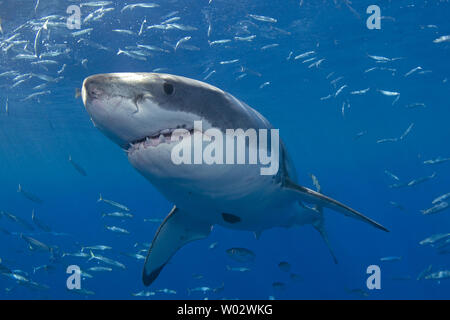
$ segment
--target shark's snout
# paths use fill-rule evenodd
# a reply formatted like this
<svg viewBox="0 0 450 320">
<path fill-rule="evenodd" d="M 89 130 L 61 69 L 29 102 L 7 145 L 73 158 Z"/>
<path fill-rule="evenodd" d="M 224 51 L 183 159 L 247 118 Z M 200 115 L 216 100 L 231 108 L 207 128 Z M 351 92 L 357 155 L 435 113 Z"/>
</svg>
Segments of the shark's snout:
<svg viewBox="0 0 450 320">
<path fill-rule="evenodd" d="M 102 97 L 103 91 L 100 87 L 95 85 L 96 84 L 89 84 L 86 88 L 87 97 L 90 99 L 97 99 Z"/>
<path fill-rule="evenodd" d="M 110 73 L 93 75 L 84 80 L 82 88 L 82 97 L 86 110 L 95 126 L 107 136 L 123 148 L 147 141 L 153 142 L 150 146 L 159 146 L 167 141 L 167 134 L 178 128 L 193 129 L 194 121 L 203 121 L 204 129 L 215 125 L 220 128 L 229 128 L 223 120 L 224 116 L 223 110 L 229 110 L 226 115 L 231 120 L 240 107 L 231 105 L 232 101 L 224 92 L 216 88 L 194 80 L 173 75 L 153 73 Z"/>
<path fill-rule="evenodd" d="M 169 85 L 160 79 L 161 75 L 138 73 L 113 73 L 93 75 L 84 80 L 81 93 L 84 105 L 94 125 L 112 140 L 124 148 L 142 141 L 150 140 L 156 142 L 161 134 L 165 137 L 163 131 L 174 129 L 185 124 L 183 114 L 179 114 L 176 109 L 177 103 L 170 104 L 168 99 L 174 92 L 173 84 Z M 173 110 L 164 109 L 163 105 L 169 104 Z"/>
<path fill-rule="evenodd" d="M 90 76 L 84 80 L 82 90 L 82 97 L 84 105 L 87 107 L 87 103 L 91 102 L 91 101 L 96 99 L 100 99 L 104 96 L 106 92 L 105 87 L 107 83 L 103 77 L 95 76 Z"/>
</svg>

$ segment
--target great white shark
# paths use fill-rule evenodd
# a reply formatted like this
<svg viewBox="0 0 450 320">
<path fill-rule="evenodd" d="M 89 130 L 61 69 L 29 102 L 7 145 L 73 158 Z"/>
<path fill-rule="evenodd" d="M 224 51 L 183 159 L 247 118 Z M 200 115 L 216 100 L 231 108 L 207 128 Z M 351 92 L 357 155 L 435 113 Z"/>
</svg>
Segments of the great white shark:
<svg viewBox="0 0 450 320">
<path fill-rule="evenodd" d="M 355 210 L 317 191 L 312 190 L 298 184 L 295 168 L 282 141 L 279 144 L 279 171 L 274 175 L 260 175 L 260 165 L 226 165 L 214 164 L 178 165 L 171 161 L 171 150 L 177 144 L 170 140 L 170 134 L 181 127 L 194 134 L 193 121 L 202 121 L 204 129 L 216 128 L 225 134 L 226 129 L 273 129 L 269 121 L 254 109 L 230 94 L 203 82 L 175 75 L 154 73 L 112 73 L 93 75 L 84 80 L 82 90 L 83 103 L 95 126 L 109 138 L 125 150 L 132 166 L 155 186 L 167 199 L 175 205 L 156 232 L 147 256 L 143 273 L 143 283 L 148 286 L 154 281 L 176 251 L 189 242 L 207 237 L 215 224 L 228 228 L 251 231 L 258 236 L 265 230 L 275 227 L 290 227 L 310 224 L 318 230 L 326 242 L 336 262 L 324 228 L 323 208 L 328 208 L 345 215 L 358 219 L 384 231 L 389 230 Z"/>
</svg>

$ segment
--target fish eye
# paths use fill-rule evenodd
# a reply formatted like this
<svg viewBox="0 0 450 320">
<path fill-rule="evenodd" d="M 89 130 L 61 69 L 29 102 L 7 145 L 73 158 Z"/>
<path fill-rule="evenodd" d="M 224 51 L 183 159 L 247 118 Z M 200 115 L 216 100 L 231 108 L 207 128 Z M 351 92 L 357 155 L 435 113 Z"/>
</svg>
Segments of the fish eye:
<svg viewBox="0 0 450 320">
<path fill-rule="evenodd" d="M 172 84 L 166 82 L 165 84 L 164 82 L 163 89 L 164 87 L 164 91 L 167 95 L 171 95 L 174 91 L 174 88 Z"/>
</svg>

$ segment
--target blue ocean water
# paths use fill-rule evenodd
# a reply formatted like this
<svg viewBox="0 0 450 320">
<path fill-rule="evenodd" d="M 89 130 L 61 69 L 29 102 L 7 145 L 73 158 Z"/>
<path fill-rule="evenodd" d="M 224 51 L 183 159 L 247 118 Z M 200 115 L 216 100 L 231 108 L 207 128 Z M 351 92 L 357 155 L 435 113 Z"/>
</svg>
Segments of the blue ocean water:
<svg viewBox="0 0 450 320">
<path fill-rule="evenodd" d="M 124 8 L 130 1 L 89 2 L 69 1 L 22 1 L 2 0 L 0 4 L 2 34 L 0 39 L 0 210 L 17 216 L 33 226 L 33 231 L 1 214 L 0 219 L 0 263 L 11 271 L 0 274 L 0 299 L 141 299 L 132 293 L 154 292 L 150 299 L 360 299 L 449 299 L 449 279 L 417 279 L 420 273 L 432 265 L 429 273 L 449 270 L 449 248 L 418 244 L 430 235 L 450 233 L 450 219 L 447 211 L 426 215 L 420 211 L 433 207 L 432 200 L 449 192 L 450 161 L 432 164 L 426 161 L 449 158 L 449 64 L 450 6 L 449 1 L 348 1 L 344 0 L 296 1 L 155 0 L 156 8 Z M 318 177 L 324 193 L 355 208 L 386 226 L 391 232 L 386 233 L 326 209 L 326 229 L 339 262 L 335 264 L 319 234 L 311 227 L 267 230 L 258 241 L 251 233 L 216 227 L 209 238 L 188 244 L 175 255 L 151 287 L 145 288 L 141 280 L 143 261 L 124 255 L 148 247 L 159 224 L 143 219 L 163 219 L 173 206 L 129 164 L 124 152 L 94 128 L 80 98 L 74 94 L 88 75 L 112 72 L 150 72 L 155 70 L 205 81 L 234 95 L 262 113 L 278 128 L 296 166 L 301 184 L 312 188 L 311 173 Z M 111 272 L 89 273 L 94 277 L 82 279 L 82 288 L 96 294 L 76 294 L 66 289 L 67 266 L 76 264 L 84 270 L 98 265 L 95 261 L 63 254 L 80 252 L 81 247 L 100 244 L 113 248 L 100 253 L 126 265 L 126 270 L 114 268 Z M 100 195 L 126 205 L 134 216 L 130 219 L 101 218 L 103 214 L 117 209 L 97 200 Z M 81 8 L 81 30 L 92 28 L 90 32 L 75 36 L 66 24 L 70 4 Z M 237 263 L 226 254 L 226 249 L 241 246 L 254 252 L 256 260 L 247 264 Z M 20 234 L 31 237 L 56 248 L 54 256 L 30 249 Z M 369 290 L 366 285 L 369 265 L 379 265 L 381 272 L 381 289 Z M 368 29 L 366 8 L 377 4 L 381 10 L 381 29 Z M 130 230 L 130 235 L 118 235 L 107 230 L 104 225 L 113 225 Z M 42 231 L 31 219 L 32 210 L 39 219 L 51 228 L 52 232 Z M 19 185 L 43 201 L 40 205 L 17 191 Z M 229 272 L 226 266 L 244 266 L 252 269 L 247 272 Z M 195 287 L 224 288 L 203 293 L 187 291 Z M 88 173 L 82 176 L 68 160 L 69 156 Z M 137 44 L 152 45 L 164 50 L 153 51 L 136 48 Z M 117 54 L 118 50 L 146 52 L 145 62 L 140 54 Z M 277 265 L 284 260 L 291 265 L 290 273 L 283 271 Z M 384 257 L 402 257 L 399 261 L 380 261 Z M 177 42 L 187 36 L 191 38 L 175 49 Z M 253 36 L 254 40 L 242 41 L 234 38 Z M 274 282 L 284 283 L 283 288 L 273 287 Z M 276 19 L 266 21 L 253 15 Z M 232 40 L 225 43 L 212 43 L 224 39 Z M 421 183 L 410 183 L 431 176 Z M 112 30 L 130 30 L 132 34 Z M 17 280 L 19 274 L 27 280 Z"/>
</svg>

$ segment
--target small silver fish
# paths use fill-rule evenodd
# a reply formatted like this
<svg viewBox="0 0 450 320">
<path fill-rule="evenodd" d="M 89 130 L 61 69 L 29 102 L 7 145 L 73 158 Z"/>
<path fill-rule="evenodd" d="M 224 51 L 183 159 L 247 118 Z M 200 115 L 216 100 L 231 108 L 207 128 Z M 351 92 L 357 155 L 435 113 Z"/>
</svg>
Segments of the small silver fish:
<svg viewBox="0 0 450 320">
<path fill-rule="evenodd" d="M 400 181 L 400 179 L 395 175 L 389 171 L 387 170 L 384 171 L 386 175 L 387 175 L 395 180 Z"/>
<path fill-rule="evenodd" d="M 101 251 L 110 250 L 112 249 L 112 247 L 104 245 L 97 245 L 93 246 L 88 246 L 80 248 L 82 253 L 85 250 L 91 250 L 95 251 L 97 250 Z"/>
<path fill-rule="evenodd" d="M 435 203 L 441 202 L 449 198 L 450 198 L 450 193 L 445 193 L 447 194 L 444 194 L 436 198 L 432 201 L 432 204 L 437 204 Z"/>
<path fill-rule="evenodd" d="M 433 214 L 440 212 L 448 208 L 449 206 L 450 205 L 446 202 L 443 201 L 430 208 L 425 210 L 421 210 L 422 214 L 426 215 Z"/>
<path fill-rule="evenodd" d="M 450 35 L 444 35 L 446 36 L 442 36 L 434 40 L 433 39 L 433 43 L 439 43 L 446 42 L 450 42 Z"/>
<path fill-rule="evenodd" d="M 267 82 L 265 82 L 259 86 L 259 89 L 262 89 L 267 86 L 271 84 L 270 83 L 269 81 Z"/>
<path fill-rule="evenodd" d="M 235 59 L 233 60 L 221 61 L 220 63 L 221 65 L 232 64 L 239 62 L 239 59 Z"/>
<path fill-rule="evenodd" d="M 90 28 L 86 29 L 74 32 L 72 34 L 73 37 L 77 37 L 82 35 L 90 33 L 93 29 L 94 28 Z"/>
<path fill-rule="evenodd" d="M 121 33 L 121 34 L 134 35 L 134 32 L 129 30 L 118 29 L 114 29 L 113 31 L 112 29 L 112 32 Z"/>
<path fill-rule="evenodd" d="M 447 239 L 450 238 L 450 233 L 441 233 L 437 234 L 434 234 L 430 236 L 419 242 L 420 245 L 433 245 L 437 243 Z"/>
<path fill-rule="evenodd" d="M 348 85 L 344 84 L 346 85 L 341 86 L 336 92 L 334 96 L 337 97 L 344 89 L 348 87 Z"/>
<path fill-rule="evenodd" d="M 309 51 L 298 55 L 294 57 L 294 60 L 296 60 L 300 59 L 305 58 L 313 54 L 315 54 L 315 51 Z"/>
<path fill-rule="evenodd" d="M 129 212 L 130 210 L 130 209 L 126 207 L 126 206 L 111 200 L 105 199 L 103 198 L 101 194 L 100 193 L 98 201 L 96 202 L 104 202 L 111 205 L 116 207 L 122 210 Z"/>
<path fill-rule="evenodd" d="M 425 279 L 430 280 L 430 279 L 435 280 L 445 279 L 450 278 L 450 270 L 443 270 L 434 273 L 428 274 L 430 275 L 425 276 Z M 450 37 L 449 38 L 450 40 Z"/>
<path fill-rule="evenodd" d="M 231 40 L 229 39 L 220 39 L 222 40 L 209 41 L 209 45 L 211 46 L 223 44 L 231 42 Z"/>
<path fill-rule="evenodd" d="M 127 10 L 132 10 L 136 8 L 155 8 L 159 7 L 159 4 L 153 3 L 134 3 L 136 4 L 131 4 L 127 5 L 122 8 L 121 13 L 122 13 Z"/>
<path fill-rule="evenodd" d="M 191 38 L 191 36 L 187 36 L 185 37 L 184 37 L 179 40 L 178 41 L 175 46 L 174 50 L 176 51 L 182 44 L 190 40 Z"/>
<path fill-rule="evenodd" d="M 121 234 L 129 234 L 131 233 L 127 230 L 119 227 L 113 226 L 105 226 L 106 229 L 113 232 Z"/>
<path fill-rule="evenodd" d="M 419 66 L 417 67 L 412 69 L 405 74 L 404 77 L 408 77 L 409 76 L 415 72 L 421 70 L 423 70 L 423 68 Z"/>
<path fill-rule="evenodd" d="M 264 45 L 266 46 L 261 47 L 261 50 L 265 50 L 277 47 L 280 45 L 277 43 L 273 43 L 275 44 Z"/>
<path fill-rule="evenodd" d="M 255 20 L 264 22 L 275 23 L 277 22 L 277 19 L 271 17 L 259 15 L 252 14 L 248 14 L 248 16 Z"/>
<path fill-rule="evenodd" d="M 227 265 L 226 268 L 228 271 L 241 272 L 246 272 L 251 271 L 251 269 L 246 267 L 231 267 Z"/>
<path fill-rule="evenodd" d="M 252 35 L 245 37 L 236 36 L 233 38 L 237 41 L 245 41 L 249 42 L 255 39 L 256 37 L 256 35 Z"/>
<path fill-rule="evenodd" d="M 359 91 L 353 91 L 349 93 L 352 95 L 362 95 L 366 93 L 371 89 L 369 88 L 365 88 L 367 89 L 357 90 Z"/>
<path fill-rule="evenodd" d="M 439 164 L 445 162 L 450 161 L 450 158 L 437 157 L 436 159 L 428 160 L 424 161 L 423 163 L 428 165 L 435 164 Z"/>
<path fill-rule="evenodd" d="M 122 269 L 126 269 L 125 265 L 119 262 L 103 256 L 98 255 L 94 255 L 92 251 L 90 251 L 90 256 L 91 256 L 89 260 L 93 260 L 94 259 L 102 262 L 109 265 L 117 267 Z"/>
<path fill-rule="evenodd" d="M 133 218 L 133 215 L 129 213 L 119 212 L 113 212 L 109 213 L 104 213 L 103 212 L 102 217 L 108 217 L 125 218 L 129 218 L 129 219 Z"/>
<path fill-rule="evenodd" d="M 392 262 L 399 261 L 403 258 L 399 256 L 387 256 L 389 257 L 384 257 L 380 258 L 380 261 L 383 262 Z"/>
</svg>

